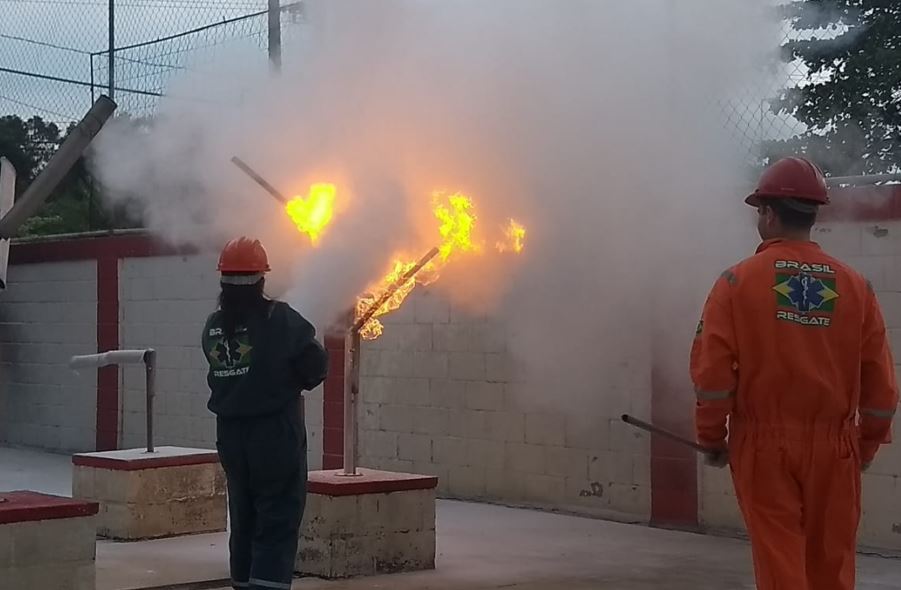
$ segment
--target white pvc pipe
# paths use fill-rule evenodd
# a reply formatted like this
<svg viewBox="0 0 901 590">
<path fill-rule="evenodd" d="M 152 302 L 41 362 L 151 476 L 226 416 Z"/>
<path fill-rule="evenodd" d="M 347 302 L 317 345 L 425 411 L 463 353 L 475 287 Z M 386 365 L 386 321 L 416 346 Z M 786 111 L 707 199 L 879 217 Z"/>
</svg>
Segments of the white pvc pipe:
<svg viewBox="0 0 901 590">
<path fill-rule="evenodd" d="M 74 356 L 70 359 L 69 366 L 74 369 L 88 367 L 103 367 L 111 365 L 129 364 L 144 363 L 147 350 L 115 350 L 102 353 L 87 355 Z"/>
<path fill-rule="evenodd" d="M 147 453 L 154 453 L 153 428 L 153 403 L 155 395 L 155 374 L 156 352 L 153 348 L 143 350 L 115 350 L 97 354 L 74 356 L 70 358 L 69 366 L 74 369 L 88 367 L 94 368 L 125 364 L 136 364 L 141 363 L 145 364 L 146 378 L 146 427 Z"/>
</svg>

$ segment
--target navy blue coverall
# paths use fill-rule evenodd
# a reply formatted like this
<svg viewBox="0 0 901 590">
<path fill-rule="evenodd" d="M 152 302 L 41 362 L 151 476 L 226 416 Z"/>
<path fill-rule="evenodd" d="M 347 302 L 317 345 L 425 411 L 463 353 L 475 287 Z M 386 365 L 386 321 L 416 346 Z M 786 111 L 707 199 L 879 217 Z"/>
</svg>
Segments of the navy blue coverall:
<svg viewBox="0 0 901 590">
<path fill-rule="evenodd" d="M 305 506 L 307 475 L 307 441 L 300 394 L 317 386 L 325 379 L 327 368 L 327 352 L 316 339 L 314 327 L 286 303 L 272 301 L 260 312 L 251 314 L 245 324 L 236 326 L 231 334 L 226 334 L 221 310 L 213 313 L 207 321 L 203 334 L 203 349 L 209 364 L 208 382 L 211 392 L 208 408 L 217 416 L 217 450 L 227 478 L 230 522 L 230 566 L 233 587 L 237 589 L 270 590 L 289 590 L 293 576 L 299 530 Z"/>
</svg>

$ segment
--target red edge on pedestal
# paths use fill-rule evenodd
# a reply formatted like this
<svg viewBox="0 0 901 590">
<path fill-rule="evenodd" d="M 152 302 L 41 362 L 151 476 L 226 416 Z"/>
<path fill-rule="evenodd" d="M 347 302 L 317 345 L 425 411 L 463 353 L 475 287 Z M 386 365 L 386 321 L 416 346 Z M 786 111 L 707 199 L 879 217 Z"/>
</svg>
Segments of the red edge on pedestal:
<svg viewBox="0 0 901 590">
<path fill-rule="evenodd" d="M 28 491 L 15 491 L 0 494 L 0 498 L 5 499 L 0 504 L 0 524 L 7 524 L 92 516 L 97 514 L 99 510 L 99 503 L 78 500 Z"/>
<path fill-rule="evenodd" d="M 373 494 L 433 489 L 437 487 L 438 478 L 434 476 L 378 471 L 365 469 L 359 469 L 360 475 L 354 476 L 344 476 L 341 471 L 330 470 L 310 472 L 307 487 L 309 493 L 331 496 L 341 496 Z"/>
<path fill-rule="evenodd" d="M 217 452 L 211 451 L 210 453 L 189 455 L 185 456 L 133 458 L 125 459 L 93 456 L 89 454 L 77 454 L 72 456 L 72 465 L 117 471 L 131 471 L 208 464 L 219 463 L 219 458 Z"/>
</svg>

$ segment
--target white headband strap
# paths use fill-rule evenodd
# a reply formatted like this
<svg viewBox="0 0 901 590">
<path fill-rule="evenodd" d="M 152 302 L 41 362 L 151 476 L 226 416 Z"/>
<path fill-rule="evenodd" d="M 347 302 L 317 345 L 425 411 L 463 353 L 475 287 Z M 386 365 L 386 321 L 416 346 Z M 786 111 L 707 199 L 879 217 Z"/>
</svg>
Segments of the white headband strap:
<svg viewBox="0 0 901 590">
<path fill-rule="evenodd" d="M 249 274 L 227 275 L 223 274 L 220 279 L 221 284 L 244 286 L 253 285 L 263 279 L 263 274 L 259 273 L 254 274 Z"/>
</svg>

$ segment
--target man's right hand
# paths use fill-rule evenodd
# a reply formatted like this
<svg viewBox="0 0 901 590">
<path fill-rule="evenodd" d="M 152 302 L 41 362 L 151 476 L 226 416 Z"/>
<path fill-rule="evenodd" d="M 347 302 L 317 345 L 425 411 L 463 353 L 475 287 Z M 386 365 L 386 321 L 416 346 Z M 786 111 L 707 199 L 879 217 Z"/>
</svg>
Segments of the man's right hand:
<svg viewBox="0 0 901 590">
<path fill-rule="evenodd" d="M 719 468 L 723 468 L 729 465 L 729 453 L 727 448 L 722 449 L 707 451 L 705 458 L 705 464 L 712 467 Z"/>
</svg>

